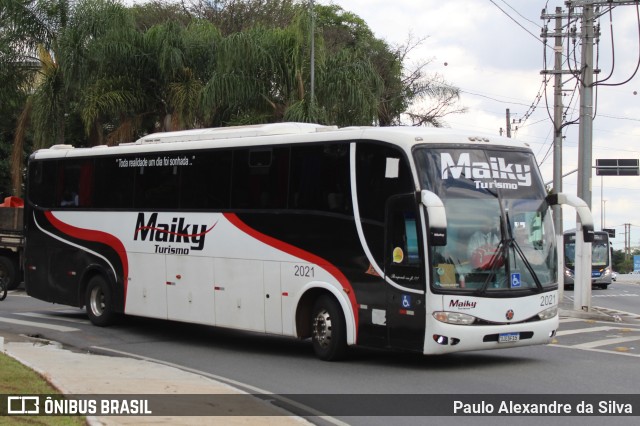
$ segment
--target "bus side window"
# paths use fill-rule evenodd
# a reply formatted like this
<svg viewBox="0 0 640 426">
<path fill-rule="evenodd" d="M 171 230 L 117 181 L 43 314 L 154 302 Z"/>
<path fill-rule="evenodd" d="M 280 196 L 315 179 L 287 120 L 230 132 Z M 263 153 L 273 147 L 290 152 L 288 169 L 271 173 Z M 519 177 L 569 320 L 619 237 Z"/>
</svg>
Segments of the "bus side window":
<svg viewBox="0 0 640 426">
<path fill-rule="evenodd" d="M 57 173 L 58 161 L 53 161 L 39 161 L 30 166 L 29 185 L 29 198 L 32 203 L 38 206 L 47 208 L 54 207 L 56 199 L 54 199 L 56 192 Z"/>
<path fill-rule="evenodd" d="M 302 146 L 293 146 L 291 152 L 290 190 L 288 207 L 292 209 L 342 213 L 351 213 L 351 204 L 348 145 L 344 144 L 326 144 L 324 145 Z"/>
<path fill-rule="evenodd" d="M 93 200 L 93 207 L 97 208 L 118 209 L 128 209 L 133 207 L 135 172 L 135 168 L 119 167 L 124 161 L 124 157 L 109 157 L 98 157 L 95 161 L 95 172 L 94 191 L 96 195 Z"/>
<path fill-rule="evenodd" d="M 65 207 L 92 207 L 93 190 L 94 168 L 93 160 L 65 160 L 60 163 L 62 167 L 59 168 L 59 173 L 56 192 L 56 206 Z"/>
<path fill-rule="evenodd" d="M 234 151 L 232 186 L 232 195 L 231 208 L 264 209 L 279 209 L 286 208 L 289 182 L 289 147 L 279 147 L 266 150 L 258 148 L 254 149 L 240 149 Z"/>
<path fill-rule="evenodd" d="M 403 285 L 422 287 L 423 283 L 423 272 L 421 251 L 416 211 L 416 202 L 413 194 L 390 197 L 386 211 L 386 223 L 385 266 L 386 274 Z"/>
<path fill-rule="evenodd" d="M 186 209 L 226 209 L 230 208 L 231 190 L 232 150 L 217 149 L 205 152 L 199 152 L 193 155 L 191 167 L 182 168 L 180 186 L 180 207 Z"/>
<path fill-rule="evenodd" d="M 420 262 L 418 246 L 418 238 L 415 215 L 414 212 L 403 211 L 394 213 L 394 229 L 397 229 L 397 233 L 395 236 L 397 243 L 397 247 L 401 247 L 404 251 L 403 259 L 400 263 L 408 265 L 417 264 Z"/>
<path fill-rule="evenodd" d="M 374 259 L 378 264 L 382 264 L 389 254 L 385 245 L 385 215 L 389 213 L 388 209 L 392 200 L 402 194 L 407 194 L 415 190 L 412 179 L 410 168 L 403 153 L 396 148 L 371 142 L 358 142 L 356 149 L 356 174 L 357 198 L 364 237 Z M 394 205 L 393 209 L 399 208 Z"/>
</svg>

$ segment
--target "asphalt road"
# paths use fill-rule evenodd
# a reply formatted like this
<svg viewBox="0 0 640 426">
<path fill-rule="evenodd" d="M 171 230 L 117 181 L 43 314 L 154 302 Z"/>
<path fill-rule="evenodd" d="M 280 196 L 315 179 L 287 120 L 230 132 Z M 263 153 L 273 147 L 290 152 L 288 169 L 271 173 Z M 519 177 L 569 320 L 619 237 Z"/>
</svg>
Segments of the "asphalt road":
<svg viewBox="0 0 640 426">
<path fill-rule="evenodd" d="M 536 426 L 541 420 L 537 417 L 431 417 L 398 416 L 403 401 L 413 395 L 497 394 L 507 397 L 522 394 L 530 395 L 532 403 L 540 395 L 553 394 L 570 395 L 574 394 L 625 395 L 638 394 L 640 379 L 640 323 L 597 322 L 571 317 L 562 318 L 559 336 L 552 345 L 427 357 L 413 354 L 360 349 L 352 350 L 347 361 L 336 363 L 321 362 L 314 357 L 309 343 L 289 339 L 187 324 L 130 317 L 113 327 L 103 328 L 91 326 L 82 310 L 36 301 L 19 291 L 11 293 L 6 301 L 0 303 L 0 332 L 33 335 L 60 342 L 68 346 L 87 351 L 149 358 L 220 378 L 251 392 L 282 394 L 319 409 L 331 410 L 332 395 L 387 394 L 382 403 L 393 417 L 342 416 L 339 412 L 327 418 L 313 417 L 314 422 L 324 424 L 380 425 L 421 423 L 455 425 L 461 424 L 488 425 L 517 423 Z M 619 283 L 604 291 L 594 291 L 594 307 L 603 300 L 631 311 L 638 307 L 640 296 L 629 296 L 638 293 L 640 286 Z M 545 417 L 545 424 L 602 424 L 604 417 Z M 606 417 L 606 425 L 635 424 L 637 417 Z M 356 409 L 356 414 L 365 414 L 374 408 L 365 406 Z M 619 296 L 599 298 L 600 293 Z M 345 397 L 346 401 L 357 404 L 357 400 Z M 363 397 L 363 404 L 372 403 Z"/>
</svg>

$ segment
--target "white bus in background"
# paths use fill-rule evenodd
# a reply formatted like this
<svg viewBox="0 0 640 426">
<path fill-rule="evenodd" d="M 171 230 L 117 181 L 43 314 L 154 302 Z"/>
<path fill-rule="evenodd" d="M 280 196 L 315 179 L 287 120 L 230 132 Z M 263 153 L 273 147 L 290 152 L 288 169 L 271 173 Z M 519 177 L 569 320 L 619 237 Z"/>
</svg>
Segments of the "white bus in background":
<svg viewBox="0 0 640 426">
<path fill-rule="evenodd" d="M 496 137 L 478 137 L 450 130 L 401 127 L 331 127 L 297 122 L 152 134 L 137 141 L 110 147 L 74 148 L 63 144 L 35 152 L 29 160 L 26 211 L 25 283 L 28 294 L 38 299 L 85 308 L 92 323 L 103 327 L 122 314 L 166 319 L 309 339 L 319 359 L 338 360 L 350 345 L 415 351 L 426 354 L 511 347 L 547 343 L 558 328 L 558 260 L 549 205 L 567 202 L 578 209 L 587 236 L 592 236 L 592 221 L 586 205 L 576 198 L 559 194 L 547 196 L 532 152 L 524 143 Z M 490 225 L 496 239 L 471 250 L 469 240 Z"/>
<path fill-rule="evenodd" d="M 612 250 L 608 233 L 604 231 L 594 231 L 594 239 L 592 243 L 592 254 L 591 281 L 592 287 L 599 287 L 606 290 L 612 282 L 613 278 L 612 259 Z M 565 256 L 564 263 L 564 286 L 571 288 L 574 286 L 575 270 L 575 254 L 576 234 L 575 230 L 569 230 L 564 232 L 564 252 Z"/>
</svg>

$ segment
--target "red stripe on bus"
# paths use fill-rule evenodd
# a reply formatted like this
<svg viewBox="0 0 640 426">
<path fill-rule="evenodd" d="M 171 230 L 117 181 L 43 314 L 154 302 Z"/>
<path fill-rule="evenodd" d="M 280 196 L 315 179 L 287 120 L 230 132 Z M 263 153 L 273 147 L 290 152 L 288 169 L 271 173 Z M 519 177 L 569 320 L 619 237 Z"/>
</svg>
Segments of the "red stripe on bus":
<svg viewBox="0 0 640 426">
<path fill-rule="evenodd" d="M 255 230 L 242 221 L 236 214 L 230 213 L 225 213 L 224 217 L 241 231 L 254 238 L 268 245 L 286 253 L 322 267 L 328 271 L 342 286 L 350 301 L 354 315 L 355 322 L 356 340 L 358 333 L 358 307 L 353 289 L 347 277 L 335 266 L 326 260 L 318 256 L 304 250 Z"/>
<path fill-rule="evenodd" d="M 52 212 L 48 211 L 44 213 L 51 224 L 61 232 L 72 237 L 87 241 L 98 242 L 105 244 L 112 248 L 118 255 L 122 264 L 123 269 L 124 301 L 126 307 L 126 302 L 128 278 L 128 259 L 125 247 L 119 239 L 113 235 L 100 231 L 76 227 L 63 222 L 54 216 Z"/>
</svg>

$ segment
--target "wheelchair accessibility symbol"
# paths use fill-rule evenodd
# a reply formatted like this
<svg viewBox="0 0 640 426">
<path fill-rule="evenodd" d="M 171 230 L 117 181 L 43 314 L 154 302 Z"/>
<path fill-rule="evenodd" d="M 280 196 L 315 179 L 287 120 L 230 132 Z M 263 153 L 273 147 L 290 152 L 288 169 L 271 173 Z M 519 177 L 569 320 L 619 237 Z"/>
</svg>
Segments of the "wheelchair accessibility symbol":
<svg viewBox="0 0 640 426">
<path fill-rule="evenodd" d="M 521 284 L 520 273 L 512 273 L 511 276 L 511 287 L 514 288 L 520 288 L 521 286 Z"/>
<path fill-rule="evenodd" d="M 411 308 L 411 296 L 409 295 L 404 295 L 403 293 L 401 302 L 403 308 L 407 309 Z"/>
</svg>

